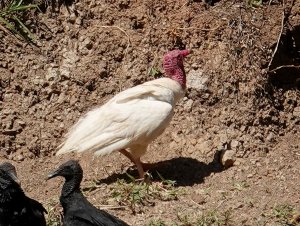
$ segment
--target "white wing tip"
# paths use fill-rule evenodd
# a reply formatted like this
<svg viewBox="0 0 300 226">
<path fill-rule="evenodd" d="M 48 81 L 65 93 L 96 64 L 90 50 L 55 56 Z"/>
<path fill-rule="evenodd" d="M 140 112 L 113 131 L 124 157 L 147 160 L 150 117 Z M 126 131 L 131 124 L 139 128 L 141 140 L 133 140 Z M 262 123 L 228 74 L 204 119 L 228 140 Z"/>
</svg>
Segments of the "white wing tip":
<svg viewBox="0 0 300 226">
<path fill-rule="evenodd" d="M 57 155 L 55 156 L 61 155 L 67 152 L 61 149 L 57 151 L 55 155 Z"/>
<path fill-rule="evenodd" d="M 57 156 L 60 155 L 75 151 L 77 151 L 71 148 L 65 148 L 63 147 L 61 148 L 57 151 L 55 155 Z"/>
</svg>

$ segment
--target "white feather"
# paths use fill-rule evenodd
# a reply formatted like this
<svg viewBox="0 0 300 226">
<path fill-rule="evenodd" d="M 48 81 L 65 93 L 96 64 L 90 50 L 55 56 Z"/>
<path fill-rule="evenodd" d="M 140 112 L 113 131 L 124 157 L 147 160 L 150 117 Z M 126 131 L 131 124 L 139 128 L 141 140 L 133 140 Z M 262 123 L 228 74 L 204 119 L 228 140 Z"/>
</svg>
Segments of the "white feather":
<svg viewBox="0 0 300 226">
<path fill-rule="evenodd" d="M 65 140 L 56 155 L 74 151 L 76 152 L 93 151 L 97 155 L 104 155 L 121 149 L 128 148 L 137 158 L 145 153 L 148 144 L 163 132 L 171 120 L 173 115 L 173 109 L 177 101 L 184 95 L 184 91 L 179 83 L 169 78 L 161 78 L 137 86 L 126 90 L 118 94 L 104 105 L 89 112 L 76 123 L 67 135 Z"/>
</svg>

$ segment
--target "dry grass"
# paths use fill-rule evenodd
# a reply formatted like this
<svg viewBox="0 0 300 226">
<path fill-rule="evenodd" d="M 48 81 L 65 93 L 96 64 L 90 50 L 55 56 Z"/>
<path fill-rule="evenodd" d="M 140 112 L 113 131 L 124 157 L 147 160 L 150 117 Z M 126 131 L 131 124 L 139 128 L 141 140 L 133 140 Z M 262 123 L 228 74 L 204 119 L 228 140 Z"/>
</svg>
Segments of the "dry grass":
<svg viewBox="0 0 300 226">
<path fill-rule="evenodd" d="M 46 207 L 48 213 L 47 216 L 46 221 L 47 219 L 47 226 L 58 226 L 62 225 L 62 209 L 59 204 L 58 201 L 52 200 L 51 200 L 47 203 Z"/>
</svg>

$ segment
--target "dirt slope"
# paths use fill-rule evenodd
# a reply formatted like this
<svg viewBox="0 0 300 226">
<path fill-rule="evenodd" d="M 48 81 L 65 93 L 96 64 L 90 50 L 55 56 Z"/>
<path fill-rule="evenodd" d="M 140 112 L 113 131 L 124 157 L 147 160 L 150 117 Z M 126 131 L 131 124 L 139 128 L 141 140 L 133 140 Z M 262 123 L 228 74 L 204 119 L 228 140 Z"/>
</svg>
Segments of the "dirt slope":
<svg viewBox="0 0 300 226">
<path fill-rule="evenodd" d="M 72 4 L 68 11 L 65 6 L 38 15 L 38 22 L 32 27 L 38 37 L 37 46 L 21 44 L 0 32 L 0 98 L 0 137 L 1 159 L 12 161 L 16 166 L 25 191 L 50 208 L 52 201 L 57 202 L 61 186 L 57 180 L 45 182 L 45 174 L 69 158 L 79 158 L 86 173 L 83 187 L 88 188 L 86 195 L 96 205 L 110 204 L 114 206 L 123 205 L 112 198 L 115 190 L 121 188 L 117 178 L 126 178 L 125 172 L 131 164 L 118 153 L 95 159 L 87 155 L 54 157 L 55 150 L 72 124 L 87 111 L 103 103 L 120 91 L 161 75 L 161 58 L 167 50 L 175 48 L 187 48 L 193 51 L 184 64 L 189 81 L 186 97 L 178 104 L 171 126 L 150 147 L 143 160 L 157 164 L 155 168 L 165 179 L 176 180 L 176 197 L 166 201 L 161 196 L 137 206 L 135 214 L 125 203 L 125 208 L 107 210 L 133 225 L 147 225 L 153 220 L 161 219 L 168 225 L 196 225 L 196 219 L 200 219 L 202 215 L 219 218 L 218 222 L 205 225 L 285 225 L 285 219 L 291 219 L 292 208 L 300 212 L 299 193 L 299 130 L 300 116 L 299 67 L 300 61 L 299 2 L 287 1 L 284 5 L 277 1 L 269 1 L 258 7 L 251 7 L 243 1 L 220 1 L 211 6 L 199 1 L 132 1 L 126 0 L 104 1 L 84 0 Z M 218 152 L 224 150 L 233 150 L 237 158 L 233 167 L 225 169 L 218 163 Z M 282 27 L 284 8 L 289 22 Z M 286 68 L 281 65 L 297 66 Z M 155 178 L 154 185 L 160 183 Z M 231 218 L 229 223 L 223 219 Z"/>
</svg>

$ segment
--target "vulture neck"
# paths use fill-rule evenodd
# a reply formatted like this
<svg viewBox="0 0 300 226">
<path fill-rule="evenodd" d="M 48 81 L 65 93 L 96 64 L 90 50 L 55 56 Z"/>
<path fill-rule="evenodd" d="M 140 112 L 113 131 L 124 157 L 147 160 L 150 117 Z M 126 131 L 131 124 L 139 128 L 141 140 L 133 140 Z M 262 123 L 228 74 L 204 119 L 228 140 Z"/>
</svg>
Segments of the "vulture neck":
<svg viewBox="0 0 300 226">
<path fill-rule="evenodd" d="M 78 175 L 74 175 L 71 177 L 67 177 L 65 178 L 65 182 L 62 189 L 61 197 L 65 198 L 69 196 L 73 193 L 76 192 L 80 192 L 80 184 L 82 179 L 82 175 L 80 175 L 76 174 Z"/>
<path fill-rule="evenodd" d="M 184 90 L 186 87 L 186 77 L 184 69 L 182 69 L 178 68 L 176 71 L 176 73 L 172 76 L 171 77 L 171 78 L 179 83 L 182 87 Z"/>
<path fill-rule="evenodd" d="M 14 187 L 9 187 L 3 190 L 1 188 L 0 195 L 0 204 L 4 204 L 9 203 L 14 200 L 19 201 L 24 197 L 24 193 L 20 187 L 18 186 Z"/>
<path fill-rule="evenodd" d="M 179 83 L 184 90 L 186 87 L 186 76 L 184 68 L 182 61 L 181 63 L 177 63 L 179 64 L 175 66 L 176 67 L 168 65 L 164 65 L 164 68 L 166 77 L 168 77 Z"/>
</svg>

